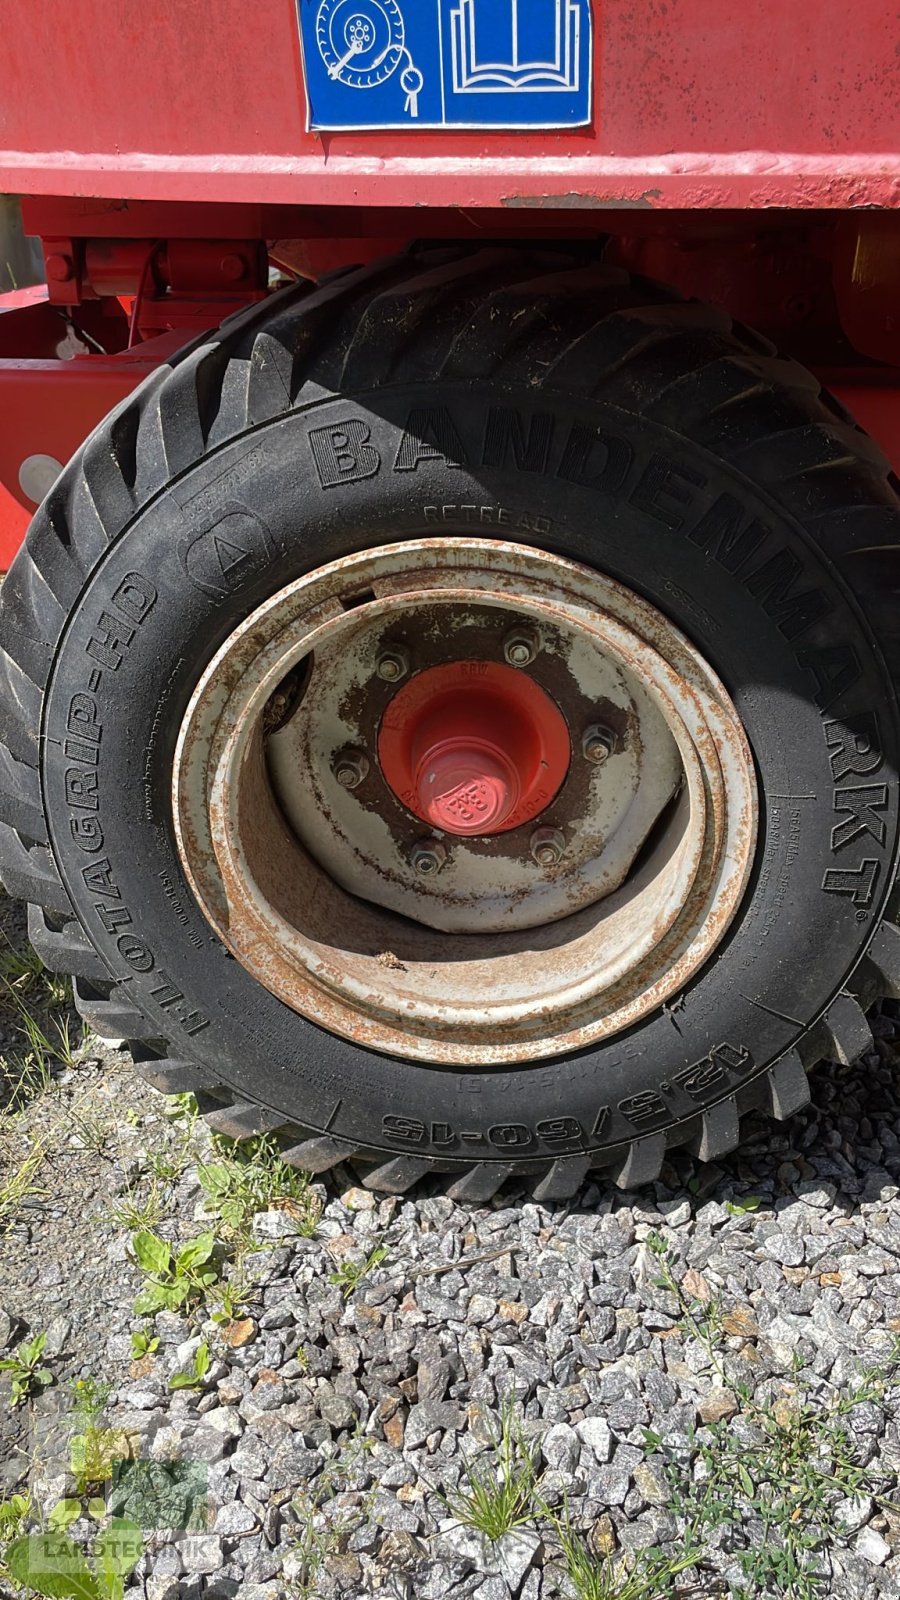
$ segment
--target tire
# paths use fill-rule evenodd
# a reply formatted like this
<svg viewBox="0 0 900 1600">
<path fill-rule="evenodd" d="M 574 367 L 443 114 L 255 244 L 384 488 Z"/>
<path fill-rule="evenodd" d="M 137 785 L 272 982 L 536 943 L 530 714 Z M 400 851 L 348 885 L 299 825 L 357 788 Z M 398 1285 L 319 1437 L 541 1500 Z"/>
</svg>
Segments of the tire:
<svg viewBox="0 0 900 1600">
<path fill-rule="evenodd" d="M 128 1038 L 138 1067 L 161 1090 L 195 1092 L 214 1127 L 236 1137 L 277 1130 L 291 1162 L 318 1174 L 351 1156 L 365 1164 L 369 1186 L 396 1193 L 439 1171 L 458 1200 L 485 1201 L 510 1177 L 529 1178 L 539 1199 L 568 1198 L 593 1167 L 627 1188 L 654 1179 L 670 1147 L 718 1158 L 739 1143 L 741 1116 L 755 1108 L 785 1119 L 809 1100 L 808 1070 L 823 1057 L 849 1063 L 871 1044 L 864 1011 L 880 996 L 900 997 L 900 943 L 892 898 L 898 834 L 896 549 L 900 546 L 900 507 L 887 462 L 809 375 L 717 310 L 681 301 L 657 285 L 552 252 L 427 252 L 351 273 L 309 292 L 288 291 L 239 316 L 155 374 L 90 436 L 36 515 L 0 597 L 0 873 L 9 892 L 28 901 L 31 940 L 47 965 L 74 975 L 77 1006 L 99 1032 Z M 202 670 L 238 624 L 273 593 L 318 564 L 394 539 L 468 534 L 477 529 L 601 569 L 657 607 L 693 642 L 729 690 L 753 752 L 762 815 L 752 877 L 726 936 L 685 988 L 623 1031 L 562 1055 L 479 1073 L 389 1056 L 319 1028 L 270 994 L 232 958 L 201 915 L 175 847 L 169 797 L 176 733 Z M 329 470 L 308 448 L 309 430 L 352 422 L 364 449 Z M 407 471 L 392 470 L 411 411 L 431 416 L 426 446 Z M 520 420 L 486 466 L 483 422 L 492 403 Z M 210 538 L 226 517 L 243 556 L 215 568 Z M 581 454 L 564 454 L 577 424 Z M 550 433 L 528 431 L 537 415 Z"/>
</svg>

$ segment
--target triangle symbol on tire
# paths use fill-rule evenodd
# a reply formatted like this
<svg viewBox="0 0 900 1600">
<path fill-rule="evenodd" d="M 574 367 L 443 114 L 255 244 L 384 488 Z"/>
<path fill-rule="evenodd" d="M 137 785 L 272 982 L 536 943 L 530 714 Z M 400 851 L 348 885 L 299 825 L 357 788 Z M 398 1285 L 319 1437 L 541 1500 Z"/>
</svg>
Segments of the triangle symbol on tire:
<svg viewBox="0 0 900 1600">
<path fill-rule="evenodd" d="M 220 535 L 214 535 L 214 544 L 221 569 L 224 574 L 244 560 L 248 558 L 249 552 L 242 547 L 226 539 Z"/>
</svg>

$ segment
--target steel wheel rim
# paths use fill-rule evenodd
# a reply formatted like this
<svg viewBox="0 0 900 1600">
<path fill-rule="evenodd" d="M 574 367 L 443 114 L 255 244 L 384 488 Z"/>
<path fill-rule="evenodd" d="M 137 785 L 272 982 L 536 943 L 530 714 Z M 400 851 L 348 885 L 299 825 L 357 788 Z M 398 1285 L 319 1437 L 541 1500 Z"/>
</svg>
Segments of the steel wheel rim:
<svg viewBox="0 0 900 1600">
<path fill-rule="evenodd" d="M 737 713 L 719 679 L 674 626 L 648 603 L 599 573 L 539 550 L 492 541 L 414 540 L 360 553 L 299 578 L 259 607 L 225 642 L 194 690 L 178 737 L 173 782 L 174 828 L 182 864 L 207 919 L 236 958 L 285 1004 L 335 1034 L 403 1058 L 478 1068 L 557 1055 L 615 1034 L 663 1004 L 695 975 L 722 939 L 746 889 L 755 846 L 757 799 L 752 759 Z M 569 629 L 573 652 L 595 650 L 663 718 L 682 765 L 682 789 L 654 846 L 618 886 L 561 917 L 557 882 L 535 888 L 534 915 L 542 894 L 556 906 L 552 923 L 479 932 L 410 923 L 406 900 L 377 907 L 323 868 L 289 826 L 274 791 L 262 720 L 273 693 L 302 658 L 341 660 L 400 617 L 420 615 L 425 605 L 459 618 L 474 607 L 549 629 Z M 602 868 L 603 850 L 580 874 L 589 890 Z"/>
</svg>

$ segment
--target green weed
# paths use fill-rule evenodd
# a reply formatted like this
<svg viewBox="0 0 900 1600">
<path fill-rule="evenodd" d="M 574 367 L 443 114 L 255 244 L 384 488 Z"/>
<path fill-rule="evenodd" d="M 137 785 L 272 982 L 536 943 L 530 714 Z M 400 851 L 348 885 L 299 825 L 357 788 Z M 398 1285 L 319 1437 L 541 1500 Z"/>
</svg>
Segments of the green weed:
<svg viewBox="0 0 900 1600">
<path fill-rule="evenodd" d="M 44 1330 L 19 1346 L 10 1357 L 0 1358 L 0 1372 L 9 1372 L 11 1381 L 11 1404 L 16 1406 L 52 1382 L 53 1375 L 49 1368 L 40 1365 L 47 1336 Z"/>
<path fill-rule="evenodd" d="M 347 1258 L 329 1277 L 329 1282 L 341 1288 L 345 1299 L 349 1299 L 362 1280 L 384 1260 L 388 1253 L 386 1245 L 380 1243 L 375 1245 L 365 1258 L 357 1261 Z"/>
<path fill-rule="evenodd" d="M 195 1097 L 187 1092 L 166 1097 L 162 1106 L 163 1112 L 169 1122 L 173 1124 L 174 1142 L 165 1150 L 148 1152 L 146 1158 L 146 1168 L 151 1179 L 166 1184 L 174 1184 L 180 1179 L 196 1155 L 199 1110 Z"/>
<path fill-rule="evenodd" d="M 567 1506 L 564 1516 L 553 1518 L 553 1528 L 560 1547 L 562 1562 L 574 1600 L 673 1600 L 675 1580 L 696 1563 L 697 1551 L 684 1552 L 678 1557 L 667 1557 L 656 1551 L 641 1552 L 630 1569 L 621 1557 L 617 1559 L 610 1555 L 596 1555 L 591 1549 L 587 1538 L 573 1527 Z M 686 1596 L 691 1590 L 680 1586 L 676 1593 Z"/>
<path fill-rule="evenodd" d="M 65 1533 L 70 1526 L 78 1519 L 82 1512 L 82 1504 L 80 1499 L 66 1497 L 59 1501 L 52 1509 L 47 1519 L 47 1530 L 56 1533 Z"/>
<path fill-rule="evenodd" d="M 47 1191 L 35 1183 L 34 1179 L 44 1159 L 45 1149 L 41 1146 L 33 1150 L 10 1172 L 0 1180 L 0 1233 L 15 1220 L 22 1202 L 26 1198 L 47 1194 Z"/>
<path fill-rule="evenodd" d="M 81 1060 L 87 1044 L 88 1034 L 85 1024 L 79 1020 L 75 1025 L 69 1017 L 61 1019 L 52 1019 L 55 1039 L 46 1033 L 31 1010 L 17 999 L 19 1018 L 18 1030 L 27 1040 L 32 1058 L 44 1070 L 49 1074 L 50 1064 L 54 1062 L 66 1068 L 74 1067 Z"/>
<path fill-rule="evenodd" d="M 339 1459 L 328 1461 L 310 1488 L 298 1492 L 291 1502 L 291 1509 L 298 1522 L 291 1547 L 297 1558 L 298 1575 L 292 1581 L 291 1590 L 296 1600 L 319 1600 L 321 1593 L 320 1577 L 327 1560 L 344 1550 L 352 1532 L 366 1520 L 373 1490 L 368 1493 L 361 1506 L 345 1510 L 327 1520 L 322 1510 L 339 1492 L 346 1477 L 354 1472 L 360 1458 L 373 1447 L 374 1441 L 357 1430 Z"/>
<path fill-rule="evenodd" d="M 81 1549 L 63 1533 L 51 1530 L 18 1538 L 7 1548 L 6 1563 L 13 1580 L 28 1590 L 51 1600 L 123 1600 L 124 1584 L 143 1552 L 143 1537 L 140 1529 L 130 1521 L 114 1518 L 95 1538 L 90 1566 Z"/>
<path fill-rule="evenodd" d="M 169 1379 L 169 1386 L 172 1391 L 176 1390 L 194 1388 L 201 1388 L 211 1363 L 210 1349 L 206 1341 L 202 1341 L 194 1354 L 190 1370 L 186 1372 L 177 1372 Z"/>
<path fill-rule="evenodd" d="M 160 1182 L 152 1177 L 145 1189 L 140 1185 L 127 1185 L 120 1200 L 110 1208 L 111 1220 L 131 1233 L 156 1230 L 164 1215 L 164 1200 Z"/>
<path fill-rule="evenodd" d="M 309 1177 L 283 1161 L 276 1144 L 267 1136 L 239 1143 L 217 1139 L 218 1161 L 198 1163 L 198 1176 L 211 1214 L 221 1221 L 226 1236 L 242 1250 L 252 1245 L 252 1222 L 256 1214 L 272 1207 L 285 1210 L 295 1219 L 299 1233 L 308 1236 L 313 1233 L 320 1217 L 321 1207 L 318 1197 L 311 1191 Z"/>
<path fill-rule="evenodd" d="M 659 1260 L 659 1276 L 656 1280 L 656 1286 L 671 1294 L 677 1300 L 684 1330 L 704 1345 L 715 1364 L 716 1348 L 722 1332 L 723 1311 L 720 1297 L 713 1294 L 703 1276 L 694 1269 L 688 1269 L 679 1280 L 673 1271 L 673 1255 L 666 1242 L 659 1234 L 652 1232 L 647 1236 L 646 1244 Z"/>
<path fill-rule="evenodd" d="M 3 1112 L 6 1117 L 14 1117 L 36 1098 L 51 1086 L 52 1074 L 50 1063 L 46 1056 L 35 1057 L 31 1052 L 19 1061 L 0 1056 L 0 1082 L 3 1088 Z"/>
<path fill-rule="evenodd" d="M 159 1337 L 150 1334 L 147 1330 L 140 1329 L 132 1332 L 131 1337 L 131 1349 L 132 1359 L 136 1361 L 155 1355 L 159 1347 L 160 1341 Z"/>
<path fill-rule="evenodd" d="M 134 1303 L 134 1315 L 152 1315 L 163 1309 L 174 1311 L 188 1309 L 204 1299 L 207 1291 L 219 1275 L 212 1260 L 216 1242 L 213 1232 L 207 1232 L 175 1249 L 155 1233 L 144 1229 L 132 1234 L 131 1247 L 134 1260 L 145 1274 L 144 1286 Z"/>
<path fill-rule="evenodd" d="M 8 1499 L 0 1500 L 0 1557 L 9 1542 L 22 1534 L 32 1514 L 32 1501 L 30 1493 L 13 1493 Z"/>
<path fill-rule="evenodd" d="M 72 995 L 71 980 L 66 976 L 53 973 L 45 967 L 40 957 L 29 943 L 20 949 L 14 946 L 5 934 L 0 933 L 0 980 L 12 992 L 14 1004 L 28 996 L 34 1004 L 57 1006 L 71 1002 Z"/>
<path fill-rule="evenodd" d="M 853 1393 L 813 1402 L 798 1390 L 759 1403 L 740 1385 L 733 1390 L 741 1403 L 744 1427 L 737 1431 L 726 1422 L 711 1424 L 694 1443 L 700 1474 L 685 1475 L 683 1463 L 670 1463 L 671 1510 L 687 1521 L 700 1542 L 726 1526 L 744 1582 L 734 1590 L 733 1600 L 755 1600 L 758 1595 L 773 1593 L 794 1600 L 815 1600 L 829 1588 L 820 1559 L 842 1533 L 836 1514 L 841 1501 L 879 1488 L 879 1479 L 856 1459 L 851 1420 L 853 1409 L 864 1401 L 879 1401 L 897 1381 L 897 1353 L 886 1363 L 868 1370 Z M 650 1433 L 647 1442 L 659 1449 L 662 1441 Z M 880 1482 L 887 1489 L 889 1479 L 885 1473 Z"/>
<path fill-rule="evenodd" d="M 214 1291 L 214 1306 L 210 1313 L 211 1320 L 218 1325 L 224 1327 L 238 1320 L 244 1313 L 247 1301 L 252 1293 L 252 1284 L 238 1273 L 218 1284 Z"/>
<path fill-rule="evenodd" d="M 464 1484 L 444 1498 L 450 1514 L 460 1522 L 481 1532 L 493 1540 L 533 1519 L 538 1510 L 537 1494 L 540 1478 L 537 1463 L 538 1446 L 524 1440 L 521 1426 L 510 1405 L 501 1412 L 499 1433 L 494 1433 L 492 1448 L 484 1454 L 466 1460 L 463 1472 Z"/>
</svg>

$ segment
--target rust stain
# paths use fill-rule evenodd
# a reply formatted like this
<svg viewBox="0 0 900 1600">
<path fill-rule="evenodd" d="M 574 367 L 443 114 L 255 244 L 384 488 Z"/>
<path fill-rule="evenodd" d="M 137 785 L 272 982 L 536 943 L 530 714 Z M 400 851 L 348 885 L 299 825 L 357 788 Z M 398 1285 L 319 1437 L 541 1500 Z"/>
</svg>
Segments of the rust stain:
<svg viewBox="0 0 900 1600">
<path fill-rule="evenodd" d="M 632 210 L 653 210 L 662 193 L 660 189 L 646 189 L 638 196 L 607 196 L 581 193 L 574 191 L 558 194 L 529 194 L 502 196 L 499 203 L 505 208 L 535 210 L 599 210 L 603 211 Z"/>
</svg>

